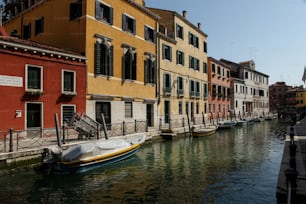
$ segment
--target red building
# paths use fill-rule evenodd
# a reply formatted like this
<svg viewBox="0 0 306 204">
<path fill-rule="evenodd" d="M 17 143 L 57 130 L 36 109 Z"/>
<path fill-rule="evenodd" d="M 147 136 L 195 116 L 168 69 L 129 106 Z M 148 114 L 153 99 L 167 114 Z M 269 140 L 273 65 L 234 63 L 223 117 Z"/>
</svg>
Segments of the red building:
<svg viewBox="0 0 306 204">
<path fill-rule="evenodd" d="M 86 80 L 87 76 L 86 63 L 86 58 L 79 54 L 48 46 L 32 42 L 6 36 L 6 34 L 0 26 L 0 94 L 1 98 L 0 103 L 0 131 L 6 131 L 10 128 L 17 130 L 27 130 L 47 128 L 55 128 L 54 113 L 58 113 L 60 125 L 63 125 L 65 120 L 68 120 L 74 112 L 85 112 L 86 100 Z"/>
<path fill-rule="evenodd" d="M 230 68 L 224 63 L 211 57 L 208 57 L 208 76 L 209 86 L 208 84 L 209 94 L 208 100 L 209 106 L 209 111 L 215 119 L 216 118 L 229 118 L 230 104 Z"/>
</svg>

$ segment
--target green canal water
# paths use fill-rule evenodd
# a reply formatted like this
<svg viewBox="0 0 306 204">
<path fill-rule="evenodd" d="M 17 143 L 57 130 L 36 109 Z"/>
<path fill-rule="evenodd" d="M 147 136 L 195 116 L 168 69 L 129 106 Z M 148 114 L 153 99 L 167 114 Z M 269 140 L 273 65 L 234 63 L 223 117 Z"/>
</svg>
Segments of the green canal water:
<svg viewBox="0 0 306 204">
<path fill-rule="evenodd" d="M 280 123 L 276 120 L 263 122 L 227 130 L 218 131 L 216 135 L 202 138 L 181 137 L 171 141 L 156 141 L 147 143 L 131 158 L 113 165 L 91 171 L 85 174 L 67 175 L 40 175 L 31 170 L 0 177 L 0 203 L 81 203 L 195 203 L 244 203 L 276 203 L 275 193 L 284 144 L 284 133 L 287 129 L 288 124 Z"/>
</svg>

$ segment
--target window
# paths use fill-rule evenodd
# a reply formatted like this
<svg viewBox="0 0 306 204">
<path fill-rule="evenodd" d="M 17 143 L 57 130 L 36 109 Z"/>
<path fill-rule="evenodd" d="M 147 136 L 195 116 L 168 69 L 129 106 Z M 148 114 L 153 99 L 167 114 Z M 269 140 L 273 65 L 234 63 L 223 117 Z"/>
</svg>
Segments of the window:
<svg viewBox="0 0 306 204">
<path fill-rule="evenodd" d="M 199 48 L 199 41 L 198 37 L 193 34 L 189 32 L 189 44 L 195 46 L 193 47 Z"/>
<path fill-rule="evenodd" d="M 178 24 L 176 24 L 176 36 L 181 39 L 184 39 L 184 32 L 183 27 Z"/>
<path fill-rule="evenodd" d="M 203 44 L 205 44 L 203 46 L 204 48 L 204 52 L 207 53 L 207 42 L 205 40 Z"/>
<path fill-rule="evenodd" d="M 73 115 L 76 111 L 75 109 L 75 105 L 63 105 L 62 108 L 62 125 L 67 124 L 67 126 L 70 122 L 73 116 Z"/>
<path fill-rule="evenodd" d="M 145 40 L 152 42 L 156 42 L 156 34 L 155 30 L 147 26 L 145 26 Z"/>
<path fill-rule="evenodd" d="M 125 118 L 132 118 L 133 116 L 133 107 L 132 104 L 133 106 L 132 102 L 125 102 Z"/>
<path fill-rule="evenodd" d="M 177 56 L 176 54 L 177 58 L 176 62 L 177 61 L 176 63 L 182 65 L 184 65 L 184 53 L 181 51 L 177 50 Z"/>
<path fill-rule="evenodd" d="M 179 113 L 177 114 L 182 115 L 183 114 L 182 105 L 182 101 L 179 101 L 178 108 L 179 106 L 179 112 L 178 110 Z"/>
<path fill-rule="evenodd" d="M 248 79 L 248 72 L 245 72 L 245 79 Z"/>
<path fill-rule="evenodd" d="M 184 94 L 184 81 L 182 77 L 178 77 L 177 80 L 178 85 L 177 86 L 178 90 L 177 88 L 178 93 L 178 96 L 183 96 Z"/>
<path fill-rule="evenodd" d="M 220 66 L 217 66 L 217 71 L 218 75 L 221 75 L 221 70 Z"/>
<path fill-rule="evenodd" d="M 123 13 L 122 22 L 122 27 L 123 31 L 126 31 L 133 34 L 136 34 L 136 21 L 135 19 L 124 14 Z"/>
<path fill-rule="evenodd" d="M 206 74 L 208 73 L 207 67 L 207 63 L 205 62 L 203 62 L 203 73 L 207 73 Z"/>
<path fill-rule="evenodd" d="M 195 82 L 192 80 L 191 79 L 189 83 L 190 97 L 195 97 L 196 93 L 195 95 Z"/>
<path fill-rule="evenodd" d="M 212 64 L 212 73 L 213 73 L 217 72 L 215 70 L 215 64 Z"/>
<path fill-rule="evenodd" d="M 63 70 L 62 73 L 62 93 L 75 94 L 76 92 L 75 88 L 76 84 L 76 73 L 73 71 L 69 71 Z"/>
<path fill-rule="evenodd" d="M 196 114 L 199 114 L 199 102 L 196 102 Z"/>
<path fill-rule="evenodd" d="M 77 0 L 77 1 L 70 3 L 70 20 L 73 20 L 82 16 L 82 0 Z"/>
<path fill-rule="evenodd" d="M 151 83 L 151 84 L 155 83 L 156 67 L 156 61 L 154 55 L 150 54 L 147 54 L 146 57 L 144 66 L 145 72 L 144 71 L 145 75 L 145 83 Z"/>
<path fill-rule="evenodd" d="M 199 98 L 200 96 L 200 82 L 195 82 L 196 86 L 196 97 Z"/>
<path fill-rule="evenodd" d="M 125 48 L 125 53 L 123 57 L 123 76 L 124 79 L 136 80 L 136 70 L 137 56 L 135 50 L 132 48 Z"/>
<path fill-rule="evenodd" d="M 42 81 L 43 77 L 42 72 L 42 67 L 38 67 L 30 65 L 27 65 L 26 72 L 27 70 L 27 75 L 26 90 L 35 91 L 41 91 L 43 90 L 42 83 L 43 85 Z"/>
<path fill-rule="evenodd" d="M 44 32 L 44 17 L 39 18 L 41 19 L 35 20 L 35 35 L 37 35 L 43 32 Z"/>
<path fill-rule="evenodd" d="M 170 46 L 163 44 L 162 45 L 162 58 L 164 59 L 168 59 L 166 60 L 172 61 L 172 48 Z"/>
<path fill-rule="evenodd" d="M 95 44 L 95 73 L 96 75 L 100 75 L 113 76 L 113 46 L 112 46 L 110 41 L 106 39 L 102 39 L 98 38 Z"/>
<path fill-rule="evenodd" d="M 230 78 L 230 72 L 231 71 L 227 70 L 227 78 Z"/>
<path fill-rule="evenodd" d="M 199 59 L 196 58 L 192 56 L 189 56 L 189 68 L 191 68 L 195 70 L 199 70 L 200 68 L 200 63 Z"/>
<path fill-rule="evenodd" d="M 187 102 L 185 102 L 185 113 L 188 114 L 189 110 L 189 103 Z"/>
<path fill-rule="evenodd" d="M 171 75 L 166 73 L 163 78 L 164 78 L 163 85 L 164 83 L 163 91 L 164 89 L 164 94 L 171 94 Z"/>
<path fill-rule="evenodd" d="M 208 86 L 205 82 L 204 84 L 204 98 L 207 98 L 208 96 Z"/>
<path fill-rule="evenodd" d="M 96 0 L 95 15 L 96 19 L 102 21 L 111 25 L 113 24 L 113 8 L 110 7 L 102 3 L 98 0 Z"/>
<path fill-rule="evenodd" d="M 24 25 L 23 28 L 23 39 L 29 39 L 31 36 L 31 24 L 29 23 L 28 25 Z"/>
<path fill-rule="evenodd" d="M 212 97 L 216 97 L 217 93 L 217 87 L 214 83 L 212 86 Z"/>
</svg>

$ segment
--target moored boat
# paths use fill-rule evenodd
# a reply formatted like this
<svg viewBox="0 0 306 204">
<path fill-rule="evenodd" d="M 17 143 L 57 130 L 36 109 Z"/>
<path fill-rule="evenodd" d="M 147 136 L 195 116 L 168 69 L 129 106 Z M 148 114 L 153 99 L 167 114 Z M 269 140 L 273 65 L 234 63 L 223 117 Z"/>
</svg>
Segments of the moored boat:
<svg viewBox="0 0 306 204">
<path fill-rule="evenodd" d="M 66 173 L 80 173 L 99 167 L 111 164 L 120 161 L 129 157 L 135 154 L 145 140 L 145 134 L 136 134 L 136 135 L 123 138 L 114 138 L 106 140 L 98 140 L 91 142 L 83 143 L 72 146 L 65 150 L 58 146 L 49 147 L 45 149 L 43 159 L 43 165 L 48 168 L 52 170 L 61 172 Z"/>
<path fill-rule="evenodd" d="M 235 126 L 236 122 L 234 121 L 225 121 L 227 122 L 219 123 L 218 124 L 218 129 L 229 129 Z"/>
<path fill-rule="evenodd" d="M 209 127 L 194 129 L 192 133 L 193 136 L 196 137 L 210 136 L 215 134 L 217 129 L 217 127 L 215 126 L 209 126 Z"/>
<path fill-rule="evenodd" d="M 237 120 L 235 125 L 238 126 L 242 126 L 246 124 L 246 120 Z"/>
</svg>

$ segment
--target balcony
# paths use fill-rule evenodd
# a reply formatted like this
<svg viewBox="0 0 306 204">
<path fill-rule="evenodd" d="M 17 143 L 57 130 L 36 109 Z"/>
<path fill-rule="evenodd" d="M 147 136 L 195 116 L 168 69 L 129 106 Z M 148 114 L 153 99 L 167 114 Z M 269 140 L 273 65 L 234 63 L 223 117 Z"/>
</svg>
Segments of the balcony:
<svg viewBox="0 0 306 204">
<path fill-rule="evenodd" d="M 43 95 L 43 91 L 39 89 L 28 89 L 24 92 L 28 95 L 33 96 L 35 96 L 37 97 Z"/>
<path fill-rule="evenodd" d="M 171 87 L 165 87 L 164 86 L 163 91 L 164 96 L 171 96 Z"/>
<path fill-rule="evenodd" d="M 184 90 L 182 89 L 178 89 L 177 92 L 178 97 L 183 97 L 184 95 Z"/>
</svg>

